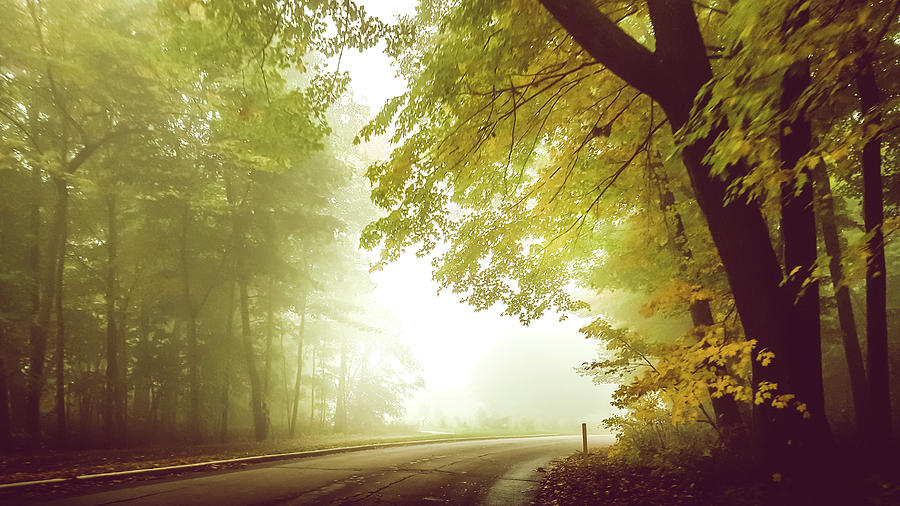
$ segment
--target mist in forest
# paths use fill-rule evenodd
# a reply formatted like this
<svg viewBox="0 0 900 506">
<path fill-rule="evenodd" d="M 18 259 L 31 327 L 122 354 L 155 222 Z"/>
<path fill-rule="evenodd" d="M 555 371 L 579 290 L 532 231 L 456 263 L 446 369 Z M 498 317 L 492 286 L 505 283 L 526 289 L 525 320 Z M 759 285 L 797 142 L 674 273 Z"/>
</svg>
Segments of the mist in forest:
<svg viewBox="0 0 900 506">
<path fill-rule="evenodd" d="M 281 451 L 441 434 L 486 435 L 590 432 L 617 432 L 636 463 L 662 454 L 695 456 L 760 447 L 767 465 L 791 454 L 803 463 L 836 441 L 873 448 L 890 441 L 900 422 L 900 289 L 896 90 L 864 79 L 896 84 L 896 13 L 877 3 L 847 19 L 841 5 L 817 21 L 828 31 L 806 28 L 770 38 L 799 20 L 769 4 L 651 2 L 623 10 L 614 2 L 362 2 L 285 2 L 281 0 L 0 0 L 0 453 L 212 445 Z M 653 30 L 670 16 L 650 15 L 651 4 L 677 9 L 697 32 L 696 9 L 708 11 L 691 60 L 654 55 L 658 35 L 680 51 L 682 29 Z M 884 21 L 878 39 L 868 44 L 870 15 Z M 575 9 L 586 9 L 599 30 L 584 30 Z M 583 47 L 583 40 L 606 30 L 613 35 Z"/>
<path fill-rule="evenodd" d="M 561 323 L 553 311 L 527 327 L 495 308 L 480 312 L 447 293 L 438 298 L 430 267 L 405 258 L 381 265 L 379 248 L 364 244 L 367 227 L 385 215 L 373 204 L 367 170 L 385 160 L 393 148 L 385 131 L 358 143 L 360 134 L 389 97 L 404 92 L 405 81 L 392 76 L 390 59 L 360 32 L 340 34 L 347 50 L 334 51 L 335 36 L 327 26 L 304 36 L 285 31 L 275 42 L 264 40 L 251 15 L 224 33 L 234 5 L 143 1 L 123 2 L 5 2 L 2 50 L 0 242 L 0 441 L 5 449 L 52 443 L 61 447 L 282 439 L 314 434 L 414 434 L 420 431 L 508 433 L 576 429 L 583 420 L 598 424 L 608 410 L 608 393 L 574 371 L 597 350 L 577 334 L 580 318 Z M 386 23 L 356 10 L 351 15 L 388 35 Z"/>
<path fill-rule="evenodd" d="M 422 363 L 423 388 L 413 394 L 407 404 L 406 420 L 425 430 L 454 432 L 475 431 L 547 431 L 578 432 L 582 422 L 596 427 L 614 411 L 609 405 L 610 386 L 594 385 L 590 379 L 577 374 L 575 369 L 598 352 L 596 343 L 585 339 L 577 330 L 586 323 L 586 318 L 574 316 L 561 322 L 558 315 L 551 314 L 524 327 L 516 318 L 501 315 L 496 308 L 476 313 L 451 293 L 435 294 L 437 287 L 430 279 L 428 261 L 408 256 L 375 275 L 376 294 L 394 310 L 396 327 L 401 339 L 407 342 Z"/>
</svg>

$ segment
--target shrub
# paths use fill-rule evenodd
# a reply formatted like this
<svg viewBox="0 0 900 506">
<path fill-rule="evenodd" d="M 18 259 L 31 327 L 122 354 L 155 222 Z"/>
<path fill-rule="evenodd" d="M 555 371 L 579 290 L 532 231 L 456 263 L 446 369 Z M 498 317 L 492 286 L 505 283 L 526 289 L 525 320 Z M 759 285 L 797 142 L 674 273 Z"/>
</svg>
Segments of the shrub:
<svg viewBox="0 0 900 506">
<path fill-rule="evenodd" d="M 688 466 L 710 456 L 715 447 L 717 440 L 715 430 L 707 424 L 698 422 L 673 423 L 670 412 L 663 409 L 654 409 L 637 415 L 632 413 L 622 416 L 615 416 L 604 420 L 604 425 L 616 433 L 617 443 L 610 449 L 609 457 L 630 466 L 641 467 L 656 467 L 664 471 L 668 471 Z"/>
</svg>

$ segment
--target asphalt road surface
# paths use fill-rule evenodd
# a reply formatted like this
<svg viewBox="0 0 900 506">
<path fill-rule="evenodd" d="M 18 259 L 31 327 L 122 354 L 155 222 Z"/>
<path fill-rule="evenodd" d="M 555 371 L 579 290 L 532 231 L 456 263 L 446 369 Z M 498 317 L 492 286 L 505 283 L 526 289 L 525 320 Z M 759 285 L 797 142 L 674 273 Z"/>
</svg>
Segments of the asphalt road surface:
<svg viewBox="0 0 900 506">
<path fill-rule="evenodd" d="M 306 504 L 488 504 L 503 505 L 530 504 L 542 474 L 539 468 L 547 467 L 553 459 L 566 456 L 581 450 L 581 436 L 550 436 L 544 437 L 439 443 L 363 450 L 255 465 L 241 470 L 210 473 L 199 476 L 160 480 L 93 494 L 56 500 L 45 504 L 84 505 L 283 505 Z M 611 437 L 591 437 L 590 444 L 595 447 L 611 443 Z"/>
</svg>

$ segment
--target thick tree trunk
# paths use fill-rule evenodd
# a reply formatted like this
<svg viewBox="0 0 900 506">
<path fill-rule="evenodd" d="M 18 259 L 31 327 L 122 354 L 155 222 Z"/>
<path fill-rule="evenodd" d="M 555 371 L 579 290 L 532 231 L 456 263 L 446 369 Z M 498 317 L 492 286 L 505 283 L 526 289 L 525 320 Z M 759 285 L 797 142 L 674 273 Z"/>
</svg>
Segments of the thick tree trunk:
<svg viewBox="0 0 900 506">
<path fill-rule="evenodd" d="M 868 388 L 856 323 L 853 311 L 850 290 L 843 278 L 841 245 L 837 224 L 832 193 L 828 175 L 823 165 L 816 165 L 812 172 L 820 203 L 820 220 L 826 253 L 829 257 L 829 268 L 835 296 L 842 337 L 842 342 L 849 373 L 857 430 L 863 438 L 868 438 L 871 434 L 869 423 Z"/>
<path fill-rule="evenodd" d="M 767 226 L 757 206 L 739 199 L 724 204 L 728 183 L 709 177 L 709 168 L 702 161 L 713 140 L 723 129 L 713 129 L 711 135 L 684 149 L 683 160 L 689 172 L 698 202 L 703 211 L 723 264 L 747 338 L 756 340 L 753 355 L 753 383 L 755 392 L 762 383 L 778 384 L 780 392 L 793 392 L 794 388 L 787 373 L 790 365 L 787 361 L 786 343 L 791 338 L 787 324 L 792 303 L 781 288 L 782 274 L 780 263 L 771 245 Z M 795 416 L 765 403 L 755 406 L 753 427 L 767 460 L 773 464 L 782 463 L 803 435 L 791 421 Z M 759 351 L 773 352 L 776 358 L 765 367 L 758 358 Z M 739 167 L 735 171 L 743 172 L 743 168 Z"/>
<path fill-rule="evenodd" d="M 300 403 L 301 385 L 301 377 L 303 361 L 303 350 L 304 330 L 306 318 L 306 307 L 307 297 L 305 292 L 302 297 L 301 310 L 301 320 L 299 328 L 298 337 L 297 364 L 296 376 L 293 389 L 289 426 L 289 431 L 290 437 L 294 437 Z"/>
<path fill-rule="evenodd" d="M 817 239 L 813 201 L 812 179 L 808 168 L 802 168 L 801 176 L 781 186 L 781 231 L 784 247 L 783 255 L 786 275 L 785 288 L 793 303 L 787 322 L 791 338 L 786 340 L 786 358 L 790 366 L 786 372 L 791 376 L 792 391 L 779 389 L 778 393 L 795 394 L 798 402 L 805 403 L 809 414 L 809 422 L 799 429 L 810 436 L 807 441 L 800 440 L 800 444 L 821 445 L 831 439 L 825 416 L 824 388 L 822 376 L 819 288 L 813 276 L 817 258 Z M 802 108 L 793 119 L 783 121 L 780 126 L 780 151 L 782 170 L 793 172 L 797 163 L 810 149 L 811 127 Z M 783 79 L 780 106 L 782 112 L 790 111 L 810 83 L 809 66 L 806 60 L 794 62 L 787 70 Z M 792 405 L 788 409 L 794 410 L 796 406 Z"/>
<path fill-rule="evenodd" d="M 55 408 L 57 420 L 57 441 L 60 446 L 65 446 L 67 437 L 65 379 L 65 330 L 63 289 L 65 269 L 65 261 L 67 245 L 67 217 L 62 223 L 59 239 L 58 250 L 58 258 L 56 270 L 55 308 L 56 316 L 56 391 Z M 68 190 L 66 181 L 62 177 L 56 181 L 58 204 L 64 215 L 68 215 Z"/>
<path fill-rule="evenodd" d="M 872 441 L 883 444 L 891 439 L 891 408 L 886 306 L 886 269 L 884 251 L 883 220 L 883 191 L 881 169 L 881 118 L 876 109 L 881 105 L 881 94 L 875 80 L 871 53 L 866 51 L 857 59 L 856 80 L 862 109 L 866 119 L 866 130 L 876 132 L 864 145 L 862 160 L 863 190 L 863 209 L 865 229 L 869 237 L 867 245 L 869 255 L 866 260 L 866 292 L 867 364 L 871 412 Z"/>
<path fill-rule="evenodd" d="M 191 220 L 190 202 L 185 201 L 183 205 L 181 238 L 180 239 L 180 253 L 182 276 L 182 293 L 186 314 L 187 340 L 187 362 L 189 377 L 189 399 L 188 430 L 192 440 L 197 441 L 202 440 L 199 394 L 198 338 L 196 309 L 191 295 L 190 272 L 188 249 L 188 236 Z"/>
<path fill-rule="evenodd" d="M 776 383 L 783 392 L 796 391 L 793 379 L 788 373 L 792 365 L 789 361 L 788 342 L 792 337 L 789 323 L 793 302 L 781 287 L 782 273 L 780 264 L 771 243 L 767 225 L 757 205 L 742 199 L 726 200 L 728 183 L 711 175 L 710 166 L 704 160 L 714 140 L 728 129 L 728 125 L 719 122 L 707 135 L 683 147 L 682 157 L 698 202 L 706 218 L 711 235 L 722 260 L 747 337 L 756 340 L 753 365 L 754 389 L 762 382 Z M 592 0 L 542 0 L 542 2 L 576 41 L 595 59 L 628 83 L 657 101 L 665 111 L 672 130 L 676 131 L 688 122 L 698 90 L 713 77 L 705 46 L 691 2 L 667 0 L 647 0 L 657 48 L 651 53 L 600 12 Z M 807 445 L 799 443 L 810 436 L 792 420 L 796 415 L 764 405 L 757 407 L 754 425 L 767 461 L 774 466 L 783 467 L 786 458 Z M 761 349 L 773 352 L 776 358 L 765 368 L 756 358 Z M 727 172 L 738 175 L 748 172 L 740 161 Z"/>
<path fill-rule="evenodd" d="M 121 437 L 122 429 L 120 422 L 121 401 L 118 327 L 116 310 L 118 277 L 117 268 L 118 231 L 116 198 L 114 193 L 110 193 L 106 198 L 107 216 L 107 236 L 106 243 L 107 255 L 106 288 L 106 357 L 107 362 L 106 373 L 106 386 L 104 412 L 104 432 L 110 442 L 118 442 Z"/>
</svg>

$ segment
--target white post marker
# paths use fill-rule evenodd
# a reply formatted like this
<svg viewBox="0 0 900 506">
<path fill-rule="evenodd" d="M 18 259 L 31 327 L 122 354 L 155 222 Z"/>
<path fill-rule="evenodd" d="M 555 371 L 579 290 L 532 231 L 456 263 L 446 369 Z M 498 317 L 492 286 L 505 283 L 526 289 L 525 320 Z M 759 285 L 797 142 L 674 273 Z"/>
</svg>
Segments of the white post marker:
<svg viewBox="0 0 900 506">
<path fill-rule="evenodd" d="M 585 454 L 588 452 L 587 433 L 587 425 L 586 423 L 582 423 L 582 427 L 583 447 L 583 451 Z"/>
</svg>

